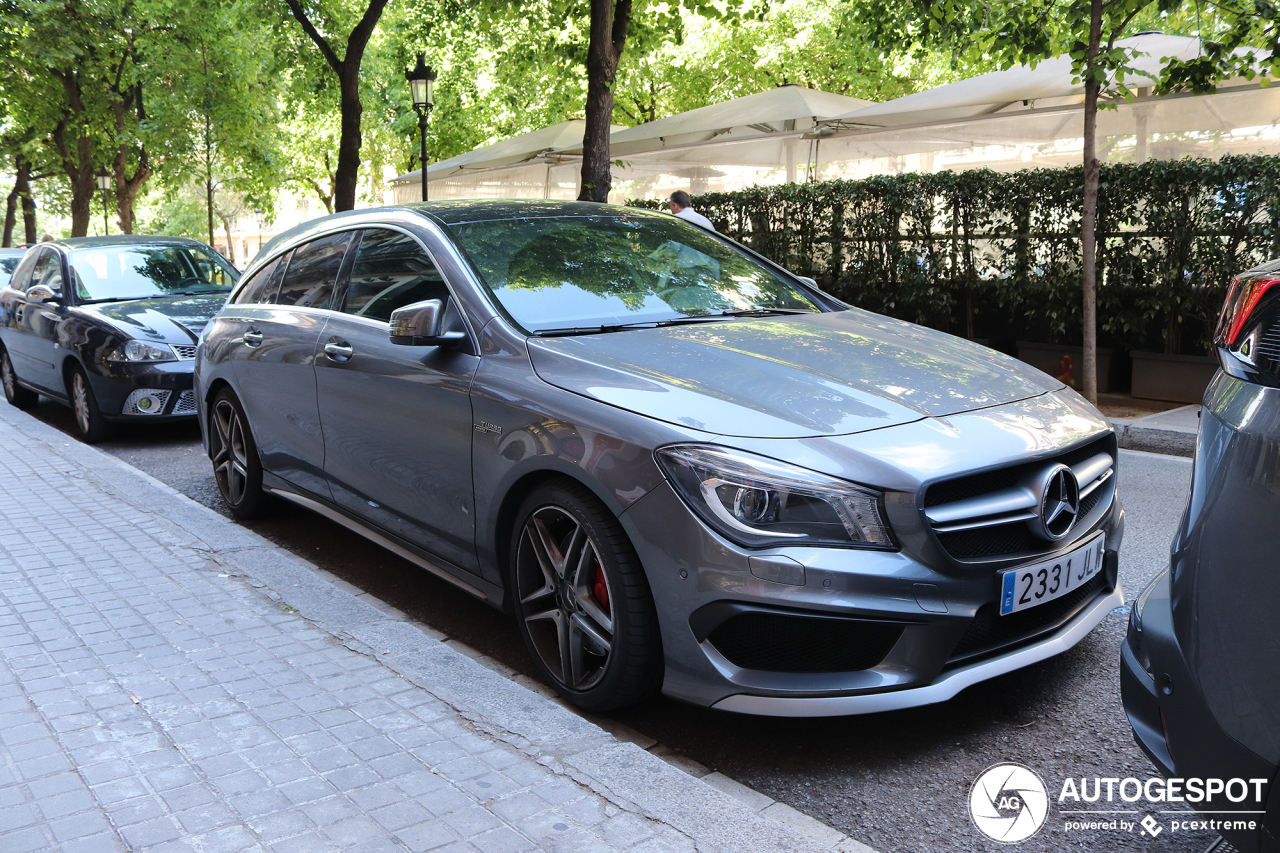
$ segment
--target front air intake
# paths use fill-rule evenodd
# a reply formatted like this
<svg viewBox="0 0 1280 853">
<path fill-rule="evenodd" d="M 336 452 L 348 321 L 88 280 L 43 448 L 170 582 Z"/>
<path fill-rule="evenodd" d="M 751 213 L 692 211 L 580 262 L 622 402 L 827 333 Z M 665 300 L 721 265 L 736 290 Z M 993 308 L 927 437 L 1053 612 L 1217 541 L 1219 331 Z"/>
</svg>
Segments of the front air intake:
<svg viewBox="0 0 1280 853">
<path fill-rule="evenodd" d="M 708 634 L 707 641 L 733 664 L 744 669 L 796 673 L 830 673 L 864 670 L 879 665 L 904 631 L 902 624 L 761 611 L 751 611 L 730 617 Z"/>
</svg>

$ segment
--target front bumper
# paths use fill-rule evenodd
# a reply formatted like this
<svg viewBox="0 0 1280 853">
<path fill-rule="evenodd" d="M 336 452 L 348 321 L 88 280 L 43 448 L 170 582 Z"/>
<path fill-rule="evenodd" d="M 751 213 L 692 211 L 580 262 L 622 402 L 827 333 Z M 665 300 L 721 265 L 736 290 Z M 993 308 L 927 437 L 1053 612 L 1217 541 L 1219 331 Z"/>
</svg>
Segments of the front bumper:
<svg viewBox="0 0 1280 853">
<path fill-rule="evenodd" d="M 195 417 L 197 410 L 193 387 L 193 359 L 167 362 L 141 363 L 99 363 L 87 372 L 99 408 L 109 421 L 148 422 L 183 420 Z M 145 402 L 148 397 L 152 401 L 149 407 Z"/>
<path fill-rule="evenodd" d="M 695 704 L 744 713 L 783 716 L 818 716 L 871 713 L 946 701 L 970 685 L 1059 654 L 1079 641 L 1124 599 L 1116 580 L 1124 514 L 1118 497 L 1097 526 L 1108 534 L 1104 568 L 1087 594 L 1067 611 L 1042 611 L 1047 621 L 975 654 L 958 654 L 983 608 L 999 600 L 998 575 L 990 568 L 940 572 L 914 558 L 908 550 L 890 552 L 832 548 L 778 548 L 763 552 L 742 550 L 709 532 L 665 483 L 638 500 L 622 517 L 647 573 L 661 619 L 666 668 L 663 693 Z M 842 642 L 882 646 L 871 653 L 871 665 L 833 670 L 820 664 L 841 659 L 828 646 Z M 744 613 L 765 614 L 750 629 L 734 632 L 750 654 L 726 652 L 716 626 Z M 793 643 L 795 667 L 743 665 L 743 657 L 767 658 L 768 641 L 760 636 L 774 630 L 779 644 Z M 802 583 L 775 582 L 761 560 L 804 566 Z M 812 637 L 813 655 L 803 653 L 804 638 Z M 1062 551 L 1078 547 L 1087 539 L 1082 536 Z M 829 628 L 832 623 L 848 627 L 846 634 Z M 788 619 L 798 627 L 787 634 Z"/>
<path fill-rule="evenodd" d="M 1157 576 L 1135 601 L 1127 635 L 1121 647 L 1121 689 L 1124 708 L 1138 745 L 1166 778 L 1199 779 L 1271 779 L 1258 801 L 1251 795 L 1238 803 L 1221 796 L 1208 803 L 1188 803 L 1209 818 L 1255 821 L 1255 829 L 1220 829 L 1220 833 L 1242 853 L 1280 850 L 1274 839 L 1264 831 L 1263 826 L 1280 828 L 1280 797 L 1269 796 L 1268 789 L 1274 788 L 1278 769 L 1229 736 L 1212 714 L 1174 633 L 1168 570 Z"/>
</svg>

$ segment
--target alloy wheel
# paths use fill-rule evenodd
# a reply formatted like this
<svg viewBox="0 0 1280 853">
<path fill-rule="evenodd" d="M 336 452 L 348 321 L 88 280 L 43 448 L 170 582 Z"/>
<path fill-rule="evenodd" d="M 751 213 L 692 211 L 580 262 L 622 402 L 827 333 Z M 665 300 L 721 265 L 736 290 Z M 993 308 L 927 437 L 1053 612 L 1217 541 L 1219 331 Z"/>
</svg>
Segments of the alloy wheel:
<svg viewBox="0 0 1280 853">
<path fill-rule="evenodd" d="M 596 544 L 581 524 L 564 508 L 546 505 L 532 513 L 523 527 L 516 560 L 516 580 L 525 627 L 545 668 L 567 688 L 577 691 L 588 691 L 604 677 L 613 651 L 614 633 L 612 590 Z"/>
<path fill-rule="evenodd" d="M 7 352 L 0 354 L 0 378 L 3 382 L 3 385 L 6 396 L 9 400 L 15 399 L 18 386 L 11 362 Z"/>
<path fill-rule="evenodd" d="M 213 457 L 216 481 L 225 498 L 233 505 L 238 505 L 242 502 L 246 492 L 248 476 L 248 451 L 245 439 L 244 424 L 236 407 L 230 400 L 223 398 L 216 401 L 212 418 L 218 445 Z"/>
<path fill-rule="evenodd" d="M 90 398 L 90 390 L 83 373 L 76 371 L 72 378 L 72 401 L 74 413 L 78 426 L 82 434 L 89 435 L 92 431 L 92 416 Z"/>
</svg>

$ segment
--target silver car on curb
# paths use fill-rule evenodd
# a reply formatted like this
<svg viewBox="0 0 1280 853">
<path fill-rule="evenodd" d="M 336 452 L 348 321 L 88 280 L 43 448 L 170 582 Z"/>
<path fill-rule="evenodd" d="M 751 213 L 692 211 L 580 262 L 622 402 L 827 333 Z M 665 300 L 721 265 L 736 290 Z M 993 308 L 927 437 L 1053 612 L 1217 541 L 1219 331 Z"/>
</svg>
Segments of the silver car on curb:
<svg viewBox="0 0 1280 853">
<path fill-rule="evenodd" d="M 754 714 L 809 716 L 875 712 L 945 701 L 967 686 L 1057 654 L 1077 643 L 1123 599 L 1116 574 L 1124 524 L 1116 487 L 1117 439 L 1105 419 L 1075 392 L 1021 362 L 958 338 L 847 306 L 738 244 L 664 214 L 588 203 L 494 201 L 427 203 L 333 215 L 284 233 L 263 250 L 202 337 L 195 370 L 200 420 L 220 490 L 236 515 L 267 512 L 272 496 L 304 505 L 511 614 L 540 674 L 568 700 L 590 710 L 617 708 L 661 692 L 699 705 Z"/>
</svg>

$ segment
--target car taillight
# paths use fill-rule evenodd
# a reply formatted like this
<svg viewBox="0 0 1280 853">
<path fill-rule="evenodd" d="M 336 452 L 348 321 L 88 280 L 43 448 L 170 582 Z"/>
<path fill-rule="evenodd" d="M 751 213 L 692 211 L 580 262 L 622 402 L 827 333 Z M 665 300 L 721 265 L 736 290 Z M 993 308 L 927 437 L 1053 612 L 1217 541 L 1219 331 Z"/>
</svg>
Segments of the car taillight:
<svg viewBox="0 0 1280 853">
<path fill-rule="evenodd" d="M 1271 385 L 1280 384 L 1280 286 L 1280 278 L 1254 274 L 1253 278 L 1243 275 L 1232 282 L 1214 333 L 1214 344 L 1225 354 L 1222 360 L 1224 369 L 1236 377 Z"/>
</svg>

